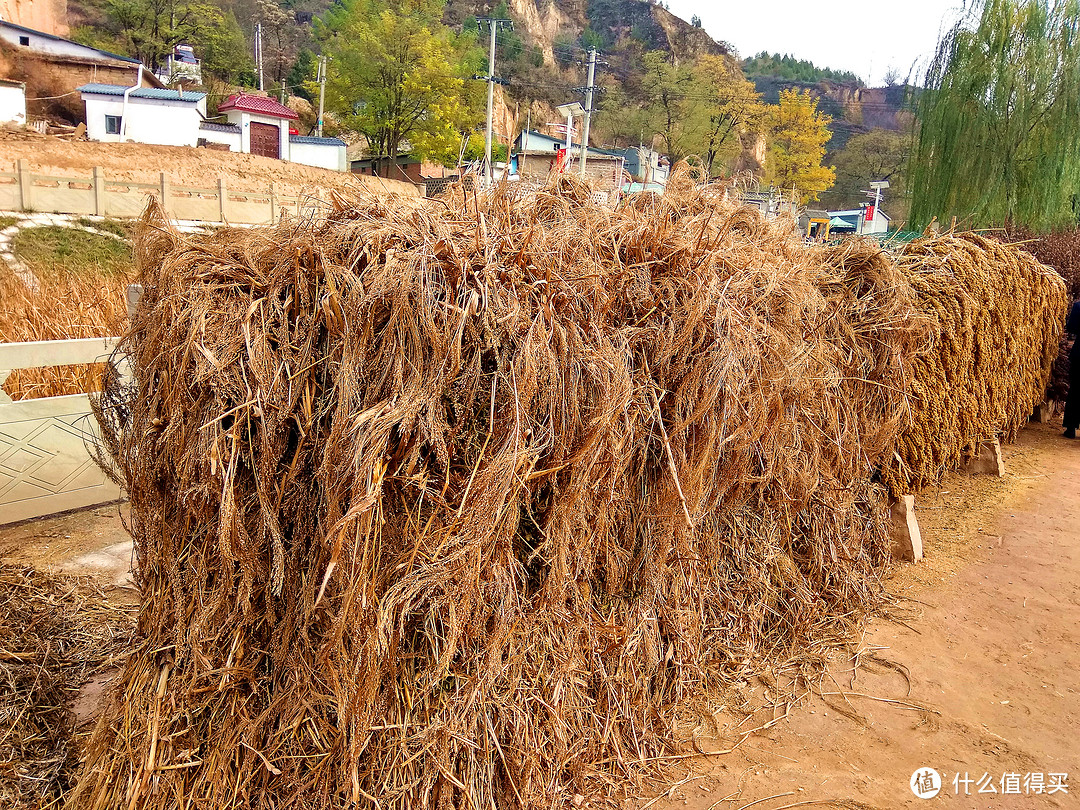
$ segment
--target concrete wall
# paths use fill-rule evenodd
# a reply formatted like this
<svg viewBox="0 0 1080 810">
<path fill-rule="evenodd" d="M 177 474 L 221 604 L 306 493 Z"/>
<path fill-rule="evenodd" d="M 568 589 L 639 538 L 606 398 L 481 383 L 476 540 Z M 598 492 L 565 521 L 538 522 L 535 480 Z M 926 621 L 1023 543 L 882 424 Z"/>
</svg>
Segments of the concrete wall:
<svg viewBox="0 0 1080 810">
<path fill-rule="evenodd" d="M 25 92 L 22 86 L 16 85 L 0 84 L 0 123 L 14 123 L 20 125 L 26 123 L 26 111 Z"/>
<path fill-rule="evenodd" d="M 123 116 L 126 120 L 122 121 L 123 140 L 151 144 L 183 146 L 195 146 L 200 136 L 199 125 L 201 121 L 199 103 L 174 100 L 147 99 L 130 97 L 125 111 L 122 97 L 91 94 L 83 94 L 86 110 L 87 135 L 90 140 L 109 142 L 121 142 L 121 135 L 106 133 L 106 116 Z"/>
<path fill-rule="evenodd" d="M 242 143 L 242 132 L 225 132 L 217 130 L 200 128 L 198 132 L 198 138 L 203 139 L 209 143 L 224 144 L 228 146 L 230 151 L 239 152 L 243 152 Z"/>
<path fill-rule="evenodd" d="M 139 217 L 145 207 L 148 196 L 153 196 L 162 202 L 168 216 L 174 219 L 243 224 L 267 224 L 277 220 L 283 207 L 293 216 L 306 216 L 327 213 L 328 205 L 319 201 L 320 189 L 313 189 L 311 195 L 296 197 L 280 195 L 271 188 L 261 192 L 229 191 L 226 178 L 207 179 L 208 187 L 200 188 L 174 185 L 164 172 L 157 184 L 107 179 L 102 169 L 96 167 L 91 175 L 59 177 L 30 172 L 27 161 L 19 159 L 17 172 L 0 172 L 0 210 L 48 212 L 120 217 Z M 371 190 L 378 192 L 415 195 L 416 189 L 391 181 L 379 181 Z"/>
<path fill-rule="evenodd" d="M 31 75 L 48 79 L 49 86 L 57 92 L 68 92 L 88 83 L 112 84 L 126 86 L 134 85 L 138 76 L 138 66 L 123 62 L 97 62 L 86 60 L 51 57 L 26 53 L 21 60 L 20 80 L 26 80 L 29 85 Z M 141 83 L 142 88 L 154 86 L 149 79 L 144 77 Z"/>
<path fill-rule="evenodd" d="M 300 143 L 289 141 L 289 161 L 339 171 L 347 171 L 346 150 L 345 145 Z"/>
</svg>

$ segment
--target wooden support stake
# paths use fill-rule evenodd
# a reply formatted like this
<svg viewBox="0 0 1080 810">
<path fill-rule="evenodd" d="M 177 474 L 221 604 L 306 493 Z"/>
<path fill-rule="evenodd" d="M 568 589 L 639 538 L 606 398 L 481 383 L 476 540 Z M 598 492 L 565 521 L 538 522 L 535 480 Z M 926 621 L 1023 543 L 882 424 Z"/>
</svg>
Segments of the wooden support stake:
<svg viewBox="0 0 1080 810">
<path fill-rule="evenodd" d="M 171 216 L 171 185 L 168 176 L 163 171 L 160 175 L 160 203 L 163 211 L 166 217 Z"/>
<path fill-rule="evenodd" d="M 910 562 L 916 562 L 923 558 L 923 547 L 920 528 L 914 510 L 914 495 L 904 495 L 890 503 L 891 518 L 890 533 L 893 556 L 898 559 Z"/>
<path fill-rule="evenodd" d="M 228 201 L 226 183 L 223 177 L 219 177 L 218 182 L 219 210 L 220 214 L 220 221 L 227 224 L 227 207 Z"/>
<path fill-rule="evenodd" d="M 1001 477 L 1006 473 L 1001 452 L 1000 440 L 996 438 L 992 441 L 980 444 L 974 457 L 969 460 L 963 467 L 963 471 L 972 475 L 989 475 Z"/>
</svg>

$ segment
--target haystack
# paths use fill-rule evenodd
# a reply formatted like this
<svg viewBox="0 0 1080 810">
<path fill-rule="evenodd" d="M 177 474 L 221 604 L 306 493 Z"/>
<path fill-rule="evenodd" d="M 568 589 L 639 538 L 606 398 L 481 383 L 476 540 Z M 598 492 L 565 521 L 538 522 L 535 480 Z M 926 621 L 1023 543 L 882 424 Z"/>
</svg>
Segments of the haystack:
<svg viewBox="0 0 1080 810">
<path fill-rule="evenodd" d="M 845 635 L 879 598 L 888 555 L 884 488 L 872 481 L 908 416 L 907 381 L 928 326 L 902 273 L 876 249 L 857 244 L 825 253 L 676 176 L 664 197 L 643 196 L 608 211 L 571 177 L 524 198 L 505 188 L 486 200 L 460 194 L 442 205 L 341 198 L 326 220 L 195 237 L 172 233 L 156 209 L 147 213 L 136 253 L 145 293 L 123 347 L 132 361 L 133 383 L 110 380 L 98 408 L 119 477 L 129 492 L 142 605 L 136 644 L 108 714 L 94 733 L 72 808 L 535 808 L 564 806 L 578 793 L 599 804 L 617 801 L 677 746 L 673 727 L 706 706 L 732 680 L 781 662 L 805 661 Z"/>
<path fill-rule="evenodd" d="M 1006 245 L 972 232 L 916 240 L 896 252 L 897 265 L 917 295 L 919 308 L 934 316 L 934 342 L 929 349 L 919 354 L 912 366 L 912 420 L 881 476 L 894 495 L 915 492 L 936 482 L 978 452 L 979 444 L 997 439 L 1012 442 L 1037 405 L 1045 400 L 1050 375 L 1059 352 L 1059 340 L 1068 306 L 1066 286 L 1060 275 L 1015 245 Z"/>
</svg>

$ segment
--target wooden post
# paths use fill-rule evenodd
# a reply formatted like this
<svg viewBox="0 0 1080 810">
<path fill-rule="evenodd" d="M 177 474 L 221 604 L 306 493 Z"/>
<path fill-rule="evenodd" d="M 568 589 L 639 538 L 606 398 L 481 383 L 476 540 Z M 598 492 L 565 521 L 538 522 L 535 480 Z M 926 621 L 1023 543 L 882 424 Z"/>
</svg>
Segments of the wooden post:
<svg viewBox="0 0 1080 810">
<path fill-rule="evenodd" d="M 129 320 L 133 318 L 136 311 L 144 290 L 143 284 L 138 283 L 132 283 L 127 286 L 125 292 L 125 297 L 128 316 Z"/>
<path fill-rule="evenodd" d="M 104 171 L 100 165 L 93 168 L 93 179 L 95 214 L 103 218 L 106 214 L 106 192 Z"/>
<path fill-rule="evenodd" d="M 890 528 L 890 535 L 894 557 L 906 561 L 915 562 L 923 558 L 923 546 L 921 538 L 921 532 L 914 511 L 914 495 L 903 495 L 890 504 L 891 521 Z"/>
<path fill-rule="evenodd" d="M 32 211 L 32 190 L 31 177 L 28 160 L 24 159 L 19 159 L 17 163 L 17 167 L 20 191 L 20 207 L 22 211 Z"/>
<path fill-rule="evenodd" d="M 171 184 L 165 172 L 160 173 L 160 203 L 164 213 L 168 218 L 171 214 Z"/>
<path fill-rule="evenodd" d="M 1047 424 L 1051 422 L 1055 409 L 1053 401 L 1047 401 L 1036 406 L 1030 420 L 1036 423 Z"/>
<path fill-rule="evenodd" d="M 996 437 L 993 441 L 981 443 L 977 449 L 976 455 L 967 462 L 963 467 L 964 472 L 974 475 L 991 475 L 997 477 L 1004 477 L 1005 469 L 1001 452 L 1000 440 Z"/>
<path fill-rule="evenodd" d="M 276 222 L 277 214 L 276 199 L 274 183 L 271 181 L 269 194 L 270 208 L 270 224 L 274 224 Z"/>
<path fill-rule="evenodd" d="M 228 222 L 227 215 L 227 190 L 226 183 L 223 177 L 219 177 L 217 191 L 218 191 L 219 201 L 220 221 L 224 223 Z"/>
</svg>

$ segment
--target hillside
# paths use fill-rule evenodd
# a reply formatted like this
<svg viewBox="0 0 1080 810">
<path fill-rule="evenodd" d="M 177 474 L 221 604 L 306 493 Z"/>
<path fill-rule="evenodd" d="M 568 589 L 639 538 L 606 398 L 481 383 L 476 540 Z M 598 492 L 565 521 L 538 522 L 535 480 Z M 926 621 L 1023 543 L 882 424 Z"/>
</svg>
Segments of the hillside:
<svg viewBox="0 0 1080 810">
<path fill-rule="evenodd" d="M 726 81 L 727 92 L 745 93 L 747 77 L 766 104 L 775 104 L 784 88 L 809 90 L 832 121 L 825 165 L 854 163 L 838 159 L 850 138 L 878 130 L 902 131 L 909 117 L 902 113 L 905 91 L 902 87 L 867 89 L 855 75 L 817 66 L 791 55 L 760 53 L 743 61 L 727 43 L 713 39 L 696 21 L 685 21 L 652 0 L 434 0 L 425 7 L 435 27 L 440 15 L 460 61 L 453 69 L 466 76 L 485 73 L 488 27 L 477 22 L 482 17 L 511 18 L 515 28 L 498 28 L 496 74 L 503 83 L 496 89 L 493 129 L 500 150 L 528 126 L 555 134 L 562 121 L 555 106 L 584 99 L 585 59 L 592 48 L 601 53 L 596 73 L 597 94 L 590 140 L 593 146 L 623 148 L 647 142 L 673 161 L 685 156 L 707 156 L 707 165 L 718 174 L 762 169 L 767 153 L 764 135 L 756 131 L 753 115 L 738 121 L 739 104 L 720 113 L 702 113 L 700 101 Z M 192 21 L 190 33 L 183 35 L 203 61 L 204 86 L 213 104 L 235 87 L 257 84 L 251 53 L 254 24 L 263 24 L 267 92 L 312 97 L 316 52 L 325 48 L 333 60 L 327 118 L 331 133 L 339 124 L 368 137 L 372 131 L 349 119 L 357 114 L 346 100 L 371 97 L 383 86 L 378 82 L 364 91 L 333 83 L 347 65 L 370 64 L 363 58 L 334 51 L 335 14 L 350 3 L 327 0 L 176 0 Z M 181 33 L 146 26 L 169 21 L 151 0 L 131 0 L 150 16 L 133 28 L 108 0 L 49 0 L 67 7 L 65 23 L 75 39 L 141 58 L 148 65 L 159 64 Z M 467 133 L 467 159 L 483 150 L 481 83 L 467 81 L 462 95 L 471 109 L 450 131 Z M 49 117 L 72 121 L 82 115 L 82 103 L 60 90 L 38 89 L 37 96 L 56 97 Z M 846 190 L 833 192 L 833 201 L 851 205 L 849 186 L 857 191 L 861 179 L 837 180 Z M 710 126 L 724 127 L 724 116 L 734 116 L 719 145 L 709 143 Z M 452 164 L 461 151 L 455 142 L 435 153 Z M 302 113 L 304 131 L 313 128 L 314 111 Z M 371 16 L 367 7 L 356 5 L 366 20 Z"/>
<path fill-rule="evenodd" d="M 610 55 L 626 51 L 663 50 L 670 52 L 678 59 L 692 59 L 704 53 L 729 54 L 730 47 L 714 40 L 701 28 L 693 26 L 660 6 L 644 0 L 513 0 L 497 3 L 480 0 L 447 0 L 444 18 L 450 26 L 460 26 L 467 18 L 494 15 L 498 11 L 508 11 L 516 26 L 516 32 L 527 44 L 539 46 L 547 66 L 556 66 L 560 61 L 560 52 L 586 41 Z"/>
</svg>

